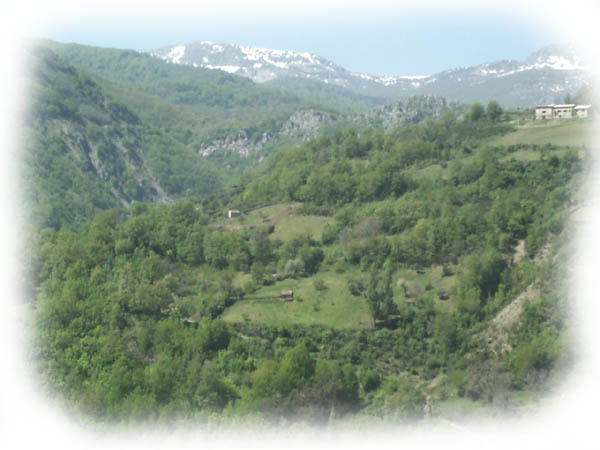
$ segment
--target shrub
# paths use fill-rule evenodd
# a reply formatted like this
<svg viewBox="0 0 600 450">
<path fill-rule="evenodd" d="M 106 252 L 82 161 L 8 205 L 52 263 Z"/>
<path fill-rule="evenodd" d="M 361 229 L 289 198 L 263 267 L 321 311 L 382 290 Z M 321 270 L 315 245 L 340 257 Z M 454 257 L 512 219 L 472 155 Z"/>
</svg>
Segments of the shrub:
<svg viewBox="0 0 600 450">
<path fill-rule="evenodd" d="M 365 290 L 365 288 L 364 283 L 362 279 L 356 279 L 352 278 L 347 281 L 349 292 L 355 296 L 359 296 L 364 294 Z"/>
<path fill-rule="evenodd" d="M 365 375 L 363 379 L 363 391 L 368 392 L 373 391 L 379 387 L 381 383 L 381 379 L 379 375 L 375 371 L 369 370 Z"/>
<path fill-rule="evenodd" d="M 316 291 L 323 291 L 327 289 L 327 287 L 325 283 L 322 279 L 318 278 L 320 279 L 316 279 L 313 281 L 313 285 Z"/>
</svg>

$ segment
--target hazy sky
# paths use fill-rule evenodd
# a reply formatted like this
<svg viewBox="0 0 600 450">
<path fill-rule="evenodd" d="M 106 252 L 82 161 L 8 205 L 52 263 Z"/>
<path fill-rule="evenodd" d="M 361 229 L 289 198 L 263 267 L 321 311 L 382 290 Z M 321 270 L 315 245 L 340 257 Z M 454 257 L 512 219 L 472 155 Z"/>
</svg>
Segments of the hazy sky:
<svg viewBox="0 0 600 450">
<path fill-rule="evenodd" d="M 515 14 L 511 8 L 501 10 L 464 4 L 453 7 L 451 2 L 423 3 L 423 7 L 416 7 L 414 2 L 398 2 L 398 6 L 386 10 L 375 7 L 359 9 L 334 3 L 328 9 L 296 10 L 280 11 L 265 7 L 261 10 L 205 8 L 196 7 L 189 10 L 172 11 L 160 16 L 126 13 L 117 15 L 71 14 L 56 18 L 49 25 L 34 33 L 36 36 L 91 45 L 144 50 L 175 44 L 184 44 L 204 40 L 226 43 L 309 52 L 325 57 L 350 70 L 375 75 L 402 75 L 431 74 L 447 69 L 503 59 L 524 59 L 532 52 L 548 44 L 559 43 L 532 14 Z"/>
</svg>

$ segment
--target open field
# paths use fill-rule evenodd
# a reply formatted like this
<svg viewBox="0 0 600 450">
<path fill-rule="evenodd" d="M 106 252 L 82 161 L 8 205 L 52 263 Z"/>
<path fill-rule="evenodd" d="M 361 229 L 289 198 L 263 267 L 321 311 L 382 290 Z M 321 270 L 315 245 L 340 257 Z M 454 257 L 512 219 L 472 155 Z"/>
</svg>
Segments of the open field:
<svg viewBox="0 0 600 450">
<path fill-rule="evenodd" d="M 321 233 L 325 225 L 333 220 L 327 217 L 312 215 L 302 215 L 297 212 L 302 203 L 294 202 L 289 203 L 281 203 L 260 208 L 244 213 L 238 218 L 229 219 L 224 217 L 213 223 L 212 227 L 222 227 L 229 230 L 251 229 L 261 227 L 270 226 L 274 226 L 274 231 L 271 235 L 271 238 L 285 240 L 295 234 L 305 233 L 308 232 L 314 239 L 320 239 Z"/>
<path fill-rule="evenodd" d="M 224 312 L 223 319 L 228 322 L 241 322 L 245 320 L 270 325 L 289 325 L 293 324 L 312 325 L 316 324 L 339 328 L 372 328 L 373 320 L 370 315 L 365 300 L 359 296 L 353 296 L 347 289 L 347 275 L 329 272 L 325 272 L 316 277 L 284 280 L 262 288 L 248 297 L 277 296 L 283 290 L 294 289 L 294 301 L 286 302 L 276 299 L 271 300 L 249 299 L 239 301 Z M 320 291 L 315 288 L 313 281 L 317 278 L 322 280 L 327 288 Z"/>
<path fill-rule="evenodd" d="M 533 121 L 519 128 L 514 132 L 490 140 L 488 144 L 496 145 L 531 144 L 542 145 L 550 143 L 559 146 L 580 146 L 584 145 L 590 147 L 594 146 L 593 132 L 594 128 L 598 125 L 598 121 L 593 119 L 563 119 L 545 122 L 543 121 Z"/>
<path fill-rule="evenodd" d="M 361 278 L 365 284 L 368 279 L 368 274 L 355 271 L 342 273 L 329 271 L 307 278 L 282 280 L 248 295 L 247 299 L 239 301 L 224 312 L 222 318 L 228 322 L 240 322 L 247 321 L 270 325 L 289 325 L 293 324 L 312 325 L 316 324 L 338 328 L 372 328 L 374 324 L 364 297 L 352 295 L 348 289 L 348 280 L 352 278 Z M 409 301 L 417 303 L 426 297 L 432 299 L 437 310 L 444 311 L 454 310 L 456 306 L 455 300 L 450 293 L 456 283 L 456 276 L 453 272 L 444 276 L 441 265 L 418 271 L 411 269 L 401 269 L 394 274 L 393 281 L 394 300 L 400 308 L 406 307 L 404 302 Z M 290 302 L 281 301 L 277 298 L 269 299 L 261 299 L 253 297 L 278 297 L 281 291 L 290 289 L 294 291 L 294 301 Z M 318 290 L 315 286 L 315 280 L 322 280 L 327 289 Z M 446 300 L 439 299 L 438 292 L 441 288 L 449 295 Z M 239 282 L 250 277 L 240 275 L 235 279 Z"/>
<path fill-rule="evenodd" d="M 275 238 L 285 240 L 295 234 L 308 233 L 314 238 L 320 240 L 322 231 L 326 224 L 332 222 L 332 218 L 328 217 L 309 215 L 303 215 L 291 214 L 280 219 L 275 225 L 275 229 L 271 237 Z"/>
</svg>

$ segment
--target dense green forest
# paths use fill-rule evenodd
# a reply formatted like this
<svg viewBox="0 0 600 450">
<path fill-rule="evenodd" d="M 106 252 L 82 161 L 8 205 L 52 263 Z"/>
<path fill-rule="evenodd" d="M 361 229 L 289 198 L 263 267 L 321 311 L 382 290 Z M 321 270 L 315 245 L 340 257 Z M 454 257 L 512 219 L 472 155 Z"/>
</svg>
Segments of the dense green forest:
<svg viewBox="0 0 600 450">
<path fill-rule="evenodd" d="M 564 261 L 569 249 L 569 216 L 587 168 L 587 147 L 572 143 L 506 143 L 516 128 L 497 103 L 472 105 L 462 118 L 448 111 L 438 119 L 392 129 L 342 127 L 311 141 L 273 152 L 260 166 L 236 180 L 235 188 L 220 190 L 221 170 L 192 152 L 174 133 L 110 97 L 106 86 L 71 67 L 50 51 L 42 50 L 32 112 L 26 119 L 30 141 L 25 172 L 29 205 L 37 218 L 28 240 L 33 337 L 31 349 L 44 387 L 70 409 L 98 423 L 205 423 L 250 419 L 270 423 L 303 422 L 319 425 L 340 420 L 404 421 L 415 422 L 479 411 L 495 414 L 518 411 L 545 394 L 570 357 Z M 221 89 L 206 88 L 186 71 L 157 83 L 150 57 L 122 51 L 122 67 L 102 58 L 101 50 L 88 70 L 121 78 L 154 95 L 167 97 L 170 103 L 228 104 Z M 106 178 L 90 176 L 89 160 L 73 150 L 87 147 L 105 166 Z M 240 81 L 226 75 L 201 72 L 208 86 L 235 86 Z M 234 102 L 255 102 L 252 83 L 244 81 Z M 229 209 L 241 210 L 241 218 L 225 218 Z M 154 181 L 164 193 L 163 199 L 149 187 Z M 499 312 L 515 310 L 515 317 L 507 319 Z"/>
</svg>

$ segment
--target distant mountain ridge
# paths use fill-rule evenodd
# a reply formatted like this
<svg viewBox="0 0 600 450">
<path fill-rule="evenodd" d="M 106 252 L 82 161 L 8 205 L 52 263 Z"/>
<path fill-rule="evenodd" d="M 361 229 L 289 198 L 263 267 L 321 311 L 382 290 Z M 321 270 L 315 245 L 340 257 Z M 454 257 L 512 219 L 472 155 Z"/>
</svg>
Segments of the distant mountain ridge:
<svg viewBox="0 0 600 450">
<path fill-rule="evenodd" d="M 203 41 L 195 44 L 168 46 L 148 53 L 171 63 L 221 70 L 249 78 L 258 83 L 265 83 L 284 78 L 317 81 L 327 85 L 339 86 L 359 94 L 395 99 L 421 94 L 428 94 L 442 96 L 450 100 L 465 102 L 488 101 L 493 98 L 508 106 L 531 106 L 537 103 L 560 101 L 568 93 L 574 94 L 576 90 L 588 83 L 591 76 L 591 69 L 573 45 L 550 45 L 535 52 L 523 61 L 506 60 L 483 63 L 475 66 L 456 68 L 431 75 L 395 76 L 376 76 L 352 72 L 320 56 L 309 53 L 231 45 Z"/>
</svg>

